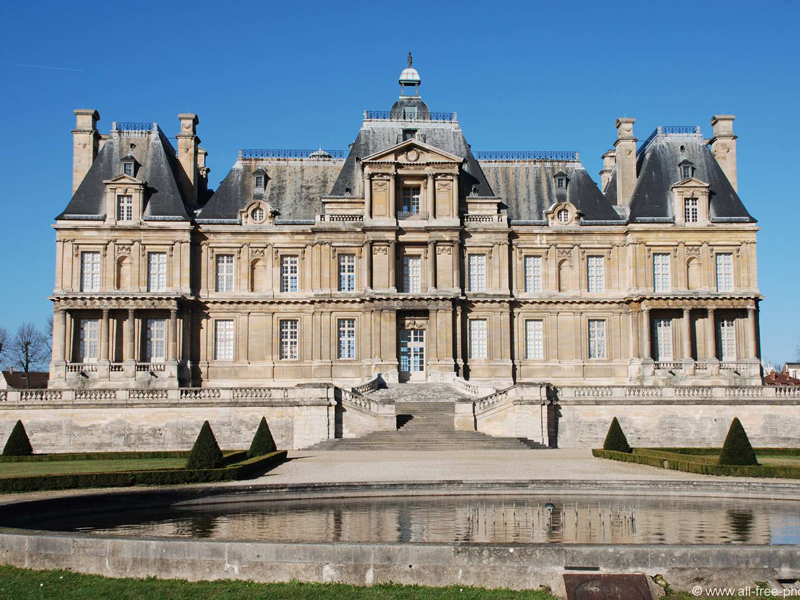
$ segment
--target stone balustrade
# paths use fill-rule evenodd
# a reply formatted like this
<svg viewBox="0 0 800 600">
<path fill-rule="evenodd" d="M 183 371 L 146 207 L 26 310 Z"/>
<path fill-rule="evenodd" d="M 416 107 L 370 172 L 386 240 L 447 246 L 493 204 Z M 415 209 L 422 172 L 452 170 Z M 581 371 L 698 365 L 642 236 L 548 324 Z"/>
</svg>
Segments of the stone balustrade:
<svg viewBox="0 0 800 600">
<path fill-rule="evenodd" d="M 560 386 L 551 390 L 551 399 L 561 402 L 578 403 L 582 402 L 595 403 L 615 403 L 619 401 L 626 403 L 652 400 L 665 403 L 693 401 L 728 402 L 740 400 L 774 402 L 795 401 L 800 404 L 800 387 L 760 386 L 621 386 Z"/>
</svg>

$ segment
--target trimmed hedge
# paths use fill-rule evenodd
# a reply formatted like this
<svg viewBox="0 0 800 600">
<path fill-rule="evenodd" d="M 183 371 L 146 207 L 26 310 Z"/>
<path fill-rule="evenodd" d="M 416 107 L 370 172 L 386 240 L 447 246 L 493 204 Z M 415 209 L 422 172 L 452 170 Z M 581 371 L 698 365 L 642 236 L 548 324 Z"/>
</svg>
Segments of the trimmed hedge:
<svg viewBox="0 0 800 600">
<path fill-rule="evenodd" d="M 267 455 L 241 461 L 225 467 L 212 469 L 167 469 L 144 471 L 72 474 L 42 475 L 23 477 L 0 478 L 0 493 L 106 487 L 125 487 L 137 485 L 174 485 L 241 480 L 264 473 L 286 460 L 287 451 L 281 450 Z M 243 458 L 246 451 L 240 451 L 233 454 Z"/>
<path fill-rule="evenodd" d="M 221 451 L 208 421 L 206 420 L 203 424 L 188 458 L 186 467 L 191 470 L 206 469 L 213 469 L 218 467 L 222 464 L 223 455 Z"/>
<path fill-rule="evenodd" d="M 723 445 L 719 458 L 719 464 L 724 465 L 751 466 L 759 465 L 755 453 L 747 435 L 738 417 L 734 417 Z"/>
<path fill-rule="evenodd" d="M 15 425 L 4 447 L 2 456 L 28 456 L 32 455 L 33 451 L 28 435 L 21 420 L 18 420 Z"/>
<path fill-rule="evenodd" d="M 265 417 L 262 417 L 247 454 L 250 457 L 262 456 L 273 452 L 277 449 L 275 442 L 268 425 Z"/>
<path fill-rule="evenodd" d="M 5 457 L 0 454 L 0 463 L 7 462 L 50 462 L 84 460 L 105 460 L 128 459 L 179 458 L 188 458 L 190 451 L 153 451 L 131 452 L 88 452 L 68 453 L 36 454 L 28 456 L 19 456 Z M 246 451 L 223 450 L 224 460 L 231 454 L 246 454 Z"/>
<path fill-rule="evenodd" d="M 669 458 L 644 451 L 635 451 L 631 454 L 594 448 L 592 452 L 595 457 L 640 464 L 673 470 L 698 474 L 725 476 L 768 478 L 785 478 L 800 479 L 800 467 L 788 466 L 752 466 L 720 465 L 707 462 L 703 463 L 693 460 L 681 453 L 675 453 L 675 458 Z M 670 454 L 660 452 L 657 454 Z"/>
<path fill-rule="evenodd" d="M 605 450 L 629 453 L 633 450 L 628 443 L 625 435 L 617 418 L 615 416 L 611 423 L 604 442 L 603 447 Z"/>
<path fill-rule="evenodd" d="M 711 455 L 718 457 L 721 451 L 721 447 L 703 447 L 693 448 L 689 447 L 669 448 L 653 447 L 655 448 L 647 448 L 648 451 L 661 451 L 678 454 L 701 455 Z M 754 449 L 757 455 L 788 456 L 786 457 L 800 456 L 800 448 L 778 448 L 760 447 Z"/>
</svg>

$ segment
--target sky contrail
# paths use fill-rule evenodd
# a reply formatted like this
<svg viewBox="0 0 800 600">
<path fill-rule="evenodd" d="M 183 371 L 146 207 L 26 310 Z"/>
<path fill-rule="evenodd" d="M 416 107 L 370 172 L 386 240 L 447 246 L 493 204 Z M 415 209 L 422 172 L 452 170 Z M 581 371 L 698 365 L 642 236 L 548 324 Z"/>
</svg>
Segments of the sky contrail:
<svg viewBox="0 0 800 600">
<path fill-rule="evenodd" d="M 77 72 L 83 72 L 83 69 L 77 69 L 49 66 L 28 64 L 11 62 L 0 61 L 0 64 L 4 65 L 26 67 L 43 69 L 64 71 Z"/>
</svg>

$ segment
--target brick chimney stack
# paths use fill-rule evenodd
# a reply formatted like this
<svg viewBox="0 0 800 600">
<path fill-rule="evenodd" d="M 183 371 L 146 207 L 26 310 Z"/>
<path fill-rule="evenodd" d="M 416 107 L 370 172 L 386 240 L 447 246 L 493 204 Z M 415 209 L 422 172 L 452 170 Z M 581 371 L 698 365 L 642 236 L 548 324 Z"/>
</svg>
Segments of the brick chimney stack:
<svg viewBox="0 0 800 600">
<path fill-rule="evenodd" d="M 76 118 L 76 128 L 72 131 L 73 137 L 73 179 L 72 190 L 73 196 L 89 169 L 96 158 L 99 150 L 100 135 L 97 129 L 97 123 L 100 119 L 99 112 L 93 109 L 79 109 L 74 111 Z"/>
<path fill-rule="evenodd" d="M 633 133 L 633 126 L 636 118 L 617 118 L 615 125 L 618 137 L 614 144 L 617 173 L 617 205 L 629 207 L 637 177 L 636 139 Z"/>
<path fill-rule="evenodd" d="M 184 184 L 184 195 L 191 204 L 197 204 L 199 179 L 198 164 L 198 151 L 200 140 L 196 134 L 196 128 L 199 123 L 199 119 L 196 114 L 185 113 L 177 115 L 180 121 L 180 132 L 177 136 L 178 146 L 178 157 L 185 175 Z"/>
<path fill-rule="evenodd" d="M 735 115 L 714 115 L 711 120 L 711 124 L 713 128 L 713 134 L 709 143 L 712 153 L 735 190 L 738 192 L 736 145 L 737 136 L 733 132 L 733 122 L 735 119 Z"/>
<path fill-rule="evenodd" d="M 604 192 L 611 178 L 612 172 L 616 162 L 616 155 L 615 150 L 611 149 L 602 154 L 603 164 L 603 168 L 600 172 L 601 180 L 601 191 Z"/>
</svg>

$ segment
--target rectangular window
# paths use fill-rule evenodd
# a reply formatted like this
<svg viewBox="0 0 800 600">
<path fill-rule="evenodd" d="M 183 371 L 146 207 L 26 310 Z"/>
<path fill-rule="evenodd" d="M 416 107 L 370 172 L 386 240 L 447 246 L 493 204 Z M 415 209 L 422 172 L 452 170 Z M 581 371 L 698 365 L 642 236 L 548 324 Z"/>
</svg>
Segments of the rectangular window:
<svg viewBox="0 0 800 600">
<path fill-rule="evenodd" d="M 735 320 L 731 318 L 723 318 L 719 320 L 717 328 L 717 346 L 720 360 L 724 362 L 729 361 L 736 361 L 736 350 Z"/>
<path fill-rule="evenodd" d="M 673 360 L 672 326 L 672 320 L 668 318 L 656 318 L 653 322 L 655 345 L 655 360 L 660 361 L 669 361 Z"/>
<path fill-rule="evenodd" d="M 407 293 L 417 293 L 421 292 L 421 258 L 418 256 L 403 256 L 403 291 Z"/>
<path fill-rule="evenodd" d="M 234 358 L 234 320 L 224 320 L 215 320 L 214 343 L 214 359 L 218 361 L 232 361 Z"/>
<path fill-rule="evenodd" d="M 654 254 L 653 257 L 654 281 L 654 291 L 658 292 L 669 291 L 671 286 L 670 267 L 670 254 Z"/>
<path fill-rule="evenodd" d="M 234 285 L 234 259 L 233 255 L 216 255 L 216 292 L 232 292 Z"/>
<path fill-rule="evenodd" d="M 589 332 L 589 359 L 606 359 L 606 324 L 605 320 L 588 320 Z"/>
<path fill-rule="evenodd" d="M 483 292 L 486 288 L 486 256 L 481 254 L 472 254 L 468 256 L 468 267 L 469 291 L 476 292 Z"/>
<path fill-rule="evenodd" d="M 526 345 L 526 358 L 530 360 L 535 359 L 543 359 L 543 320 L 527 320 L 525 323 Z"/>
<path fill-rule="evenodd" d="M 134 174 L 134 165 L 133 163 L 128 161 L 123 163 L 123 174 L 127 176 L 133 176 Z"/>
<path fill-rule="evenodd" d="M 163 362 L 165 358 L 166 340 L 166 323 L 164 319 L 146 319 L 146 325 L 145 362 Z"/>
<path fill-rule="evenodd" d="M 588 286 L 588 291 L 592 293 L 599 293 L 604 291 L 604 257 L 600 256 L 589 256 L 587 260 Z"/>
<path fill-rule="evenodd" d="M 79 362 L 93 362 L 97 361 L 99 354 L 99 320 L 95 319 L 80 319 L 78 358 Z"/>
<path fill-rule="evenodd" d="M 420 213 L 420 187 L 402 187 L 402 212 L 415 215 Z"/>
<path fill-rule="evenodd" d="M 470 358 L 479 359 L 483 359 L 487 358 L 487 321 L 482 319 L 474 319 L 469 321 L 469 342 Z"/>
<path fill-rule="evenodd" d="M 298 360 L 298 320 L 280 320 L 280 360 Z"/>
<path fill-rule="evenodd" d="M 166 253 L 157 252 L 159 253 L 148 253 L 148 292 L 162 292 L 166 290 L 167 284 L 167 257 Z"/>
<path fill-rule="evenodd" d="M 733 291 L 733 256 L 729 253 L 723 253 L 721 254 L 716 254 L 716 269 L 717 291 L 720 292 L 729 292 Z"/>
<path fill-rule="evenodd" d="M 264 186 L 264 177 L 261 175 L 257 175 L 255 178 L 255 187 L 257 190 L 261 190 Z"/>
<path fill-rule="evenodd" d="M 355 255 L 339 255 L 338 259 L 339 275 L 339 290 L 349 292 L 355 291 L 356 287 L 356 266 Z"/>
<path fill-rule="evenodd" d="M 542 256 L 526 256 L 524 260 L 525 292 L 529 293 L 542 291 Z"/>
<path fill-rule="evenodd" d="M 698 198 L 685 198 L 684 201 L 684 217 L 685 223 L 698 223 L 699 221 Z"/>
<path fill-rule="evenodd" d="M 281 256 L 281 292 L 298 292 L 299 260 L 297 256 Z"/>
<path fill-rule="evenodd" d="M 96 292 L 100 290 L 100 252 L 81 252 L 81 292 Z"/>
<path fill-rule="evenodd" d="M 338 337 L 339 359 L 356 359 L 355 348 L 355 319 L 338 319 Z"/>
<path fill-rule="evenodd" d="M 682 167 L 682 175 L 683 179 L 687 179 L 691 177 L 692 175 L 692 167 L 687 165 Z"/>
<path fill-rule="evenodd" d="M 128 195 L 122 195 L 117 197 L 117 221 L 132 221 L 132 196 Z"/>
</svg>

